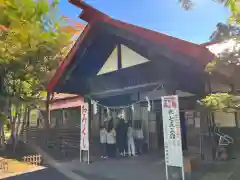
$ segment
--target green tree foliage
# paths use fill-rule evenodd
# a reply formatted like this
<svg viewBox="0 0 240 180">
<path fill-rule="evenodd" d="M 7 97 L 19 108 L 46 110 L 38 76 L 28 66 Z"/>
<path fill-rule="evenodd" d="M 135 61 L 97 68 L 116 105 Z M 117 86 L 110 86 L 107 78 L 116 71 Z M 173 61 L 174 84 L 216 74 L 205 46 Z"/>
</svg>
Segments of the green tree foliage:
<svg viewBox="0 0 240 180">
<path fill-rule="evenodd" d="M 40 0 L 36 1 L 32 0 L 1 0 L 0 10 L 3 12 L 0 18 L 0 23 L 3 28 L 2 29 L 0 39 L 0 73 L 4 80 L 5 86 L 5 93 L 11 96 L 13 96 L 19 99 L 26 100 L 40 95 L 39 92 L 45 87 L 43 86 L 49 78 L 49 73 L 56 68 L 62 57 L 62 50 L 70 43 L 71 35 L 63 29 L 61 25 L 61 20 L 56 15 L 57 7 L 56 9 L 57 2 L 55 1 L 50 5 L 47 0 Z"/>
<path fill-rule="evenodd" d="M 232 102 L 233 96 L 227 93 L 216 93 L 214 94 L 210 94 L 204 98 L 201 102 L 207 107 L 210 109 L 215 111 L 216 110 L 227 111 L 231 106 L 232 108 L 233 103 Z"/>
<path fill-rule="evenodd" d="M 207 95 L 204 99 L 202 99 L 199 103 L 212 110 L 213 111 L 222 111 L 226 112 L 234 110 L 240 110 L 240 96 L 233 95 L 228 93 L 213 93 L 215 94 L 211 94 Z"/>
<path fill-rule="evenodd" d="M 229 20 L 231 24 L 239 24 L 240 22 L 240 1 L 238 0 L 215 0 L 215 1 L 224 5 L 224 6 L 228 7 L 231 12 L 231 16 L 230 16 Z M 195 1 L 193 0 L 179 0 L 179 2 L 184 9 L 188 10 L 193 8 L 194 4 Z"/>
<path fill-rule="evenodd" d="M 12 134 L 18 126 L 14 124 L 17 118 L 19 119 L 23 118 L 24 111 L 27 112 L 26 108 L 33 104 L 35 105 L 39 103 L 39 98 L 46 96 L 44 92 L 46 84 L 49 80 L 54 71 L 58 66 L 63 57 L 69 49 L 69 45 L 72 44 L 72 34 L 80 33 L 79 27 L 74 27 L 64 18 L 59 15 L 57 7 L 59 1 L 55 0 L 50 1 L 46 0 L 0 0 L 0 9 L 1 13 L 0 20 L 0 75 L 1 89 L 0 93 L 1 109 L 5 109 L 0 116 L 1 119 L 6 119 L 7 116 L 12 123 L 11 124 Z"/>
<path fill-rule="evenodd" d="M 212 51 L 214 51 L 214 45 L 218 50 L 218 46 L 222 47 L 220 52 L 214 53 L 216 58 L 207 65 L 205 70 L 211 75 L 212 73 L 224 71 L 226 76 L 234 82 L 239 81 L 238 77 L 240 74 L 239 70 L 240 62 L 240 28 L 234 25 L 217 24 L 217 30 L 213 34 L 211 40 L 217 44 L 212 44 L 213 48 Z M 236 94 L 217 93 L 218 94 L 211 94 L 205 97 L 202 101 L 205 106 L 211 109 L 216 110 L 220 110 L 225 111 L 228 109 L 235 109 L 239 110 L 240 104 L 240 100 Z"/>
<path fill-rule="evenodd" d="M 226 6 L 230 9 L 231 13 L 231 17 L 229 19 L 231 24 L 240 24 L 240 1 L 238 0 L 228 0 L 225 2 L 225 6 Z M 224 0 L 220 0 L 222 1 Z"/>
<path fill-rule="evenodd" d="M 222 4 L 230 10 L 231 14 L 228 24 L 224 24 L 220 23 L 217 25 L 217 29 L 210 38 L 211 41 L 215 43 L 216 46 L 227 47 L 225 48 L 220 48 L 223 49 L 221 52 L 215 53 L 216 58 L 214 59 L 207 65 L 205 70 L 211 75 L 213 73 L 217 71 L 222 71 L 223 69 L 228 72 L 228 77 L 233 79 L 240 76 L 239 71 L 235 66 L 240 66 L 240 30 L 239 26 L 240 22 L 240 0 L 217 0 L 217 2 Z M 216 111 L 216 110 L 227 111 L 230 109 L 239 109 L 240 105 L 240 99 L 236 96 L 231 94 L 225 93 L 216 93 L 214 94 L 210 94 L 201 100 L 201 104 L 210 109 Z M 187 10 L 192 9 L 195 4 L 193 0 L 179 0 L 180 4 Z M 214 51 L 214 48 L 210 49 Z"/>
<path fill-rule="evenodd" d="M 52 73 L 58 66 L 63 57 L 68 51 L 72 42 L 72 36 L 77 34 L 78 36 L 84 27 L 79 23 L 72 21 L 72 22 L 66 17 L 61 17 L 58 15 L 57 8 L 58 1 L 54 0 L 50 5 L 48 0 L 20 0 L 22 1 L 14 0 L 0 0 L 0 11 L 3 12 L 0 17 L 0 73 L 5 89 L 0 95 L 8 95 L 25 101 L 29 99 L 41 96 L 41 92 L 53 73 Z"/>
</svg>

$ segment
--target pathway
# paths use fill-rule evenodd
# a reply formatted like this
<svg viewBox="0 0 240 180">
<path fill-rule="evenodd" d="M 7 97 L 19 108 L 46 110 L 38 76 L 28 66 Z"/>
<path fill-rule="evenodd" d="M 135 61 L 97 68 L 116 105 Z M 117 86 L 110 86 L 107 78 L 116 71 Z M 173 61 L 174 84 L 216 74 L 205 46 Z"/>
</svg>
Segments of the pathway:
<svg viewBox="0 0 240 180">
<path fill-rule="evenodd" d="M 90 164 L 82 163 L 79 162 L 79 159 L 67 162 L 58 162 L 55 160 L 40 148 L 35 145 L 35 150 L 46 160 L 49 165 L 57 170 L 61 174 L 63 178 L 74 180 L 134 180 L 132 179 L 144 180 L 148 179 L 153 180 L 165 180 L 165 170 L 164 157 L 158 154 L 163 154 L 161 153 L 156 154 L 152 155 L 147 155 L 135 157 L 129 157 L 127 158 L 115 159 L 97 160 Z M 214 164 L 212 163 L 204 164 L 190 177 L 186 177 L 186 180 L 239 180 L 239 172 L 240 163 L 239 158 L 229 162 L 225 162 Z M 49 174 L 53 173 L 54 175 L 54 170 L 49 170 Z M 44 172 L 43 175 L 39 174 L 44 180 L 45 178 Z"/>
<path fill-rule="evenodd" d="M 143 180 L 149 179 L 154 180 L 165 180 L 165 168 L 163 157 L 149 156 L 140 156 L 138 157 L 130 157 L 119 159 L 114 159 L 100 160 L 88 165 L 89 164 L 80 163 L 79 160 L 72 161 L 72 162 L 62 164 L 73 170 L 77 174 L 78 174 L 86 179 L 91 180 L 130 180 L 134 179 Z"/>
</svg>

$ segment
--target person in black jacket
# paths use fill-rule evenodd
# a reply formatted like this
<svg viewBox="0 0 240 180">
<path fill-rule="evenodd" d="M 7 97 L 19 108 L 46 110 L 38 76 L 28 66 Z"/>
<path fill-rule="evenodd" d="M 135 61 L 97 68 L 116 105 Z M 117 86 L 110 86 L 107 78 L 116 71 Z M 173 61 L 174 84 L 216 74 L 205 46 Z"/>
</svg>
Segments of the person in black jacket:
<svg viewBox="0 0 240 180">
<path fill-rule="evenodd" d="M 124 120 L 123 118 L 119 118 L 119 119 L 116 129 L 116 135 L 117 145 L 120 155 L 121 156 L 125 156 L 128 151 L 127 137 L 128 125 Z"/>
</svg>

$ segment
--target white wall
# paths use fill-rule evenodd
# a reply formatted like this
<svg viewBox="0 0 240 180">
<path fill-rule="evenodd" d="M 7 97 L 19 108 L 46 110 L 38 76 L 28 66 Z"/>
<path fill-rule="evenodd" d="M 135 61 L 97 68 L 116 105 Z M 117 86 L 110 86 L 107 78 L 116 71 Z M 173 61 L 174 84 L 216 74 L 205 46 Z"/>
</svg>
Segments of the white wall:
<svg viewBox="0 0 240 180">
<path fill-rule="evenodd" d="M 149 62 L 149 60 L 147 59 L 135 52 L 131 49 L 123 45 L 121 45 L 122 68 L 126 68 L 130 67 L 144 63 Z M 117 48 L 114 49 L 114 50 L 108 58 L 104 65 L 103 66 L 100 70 L 97 75 L 99 75 L 115 71 L 119 70 L 118 69 L 118 63 Z"/>
<path fill-rule="evenodd" d="M 221 112 L 214 112 L 214 118 L 216 125 L 220 126 L 221 127 L 236 127 L 235 117 L 235 113 L 233 112 L 229 113 Z"/>
<path fill-rule="evenodd" d="M 118 62 L 117 64 L 118 60 L 117 53 L 117 49 L 116 47 L 109 57 L 103 66 L 100 70 L 97 75 L 99 75 L 115 71 L 117 71 L 118 67 Z"/>
<path fill-rule="evenodd" d="M 141 64 L 148 62 L 149 62 L 149 60 L 135 52 L 129 48 L 123 45 L 121 45 L 122 59 L 122 68 L 126 68 Z"/>
</svg>

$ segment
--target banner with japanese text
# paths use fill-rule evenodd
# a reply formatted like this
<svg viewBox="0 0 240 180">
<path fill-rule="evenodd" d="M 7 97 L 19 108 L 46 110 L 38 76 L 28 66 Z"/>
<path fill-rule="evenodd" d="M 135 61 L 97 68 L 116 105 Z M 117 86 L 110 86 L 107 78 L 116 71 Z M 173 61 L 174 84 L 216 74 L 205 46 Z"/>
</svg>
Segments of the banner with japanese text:
<svg viewBox="0 0 240 180">
<path fill-rule="evenodd" d="M 173 95 L 175 96 L 164 96 L 160 99 L 162 99 L 162 107 L 163 125 L 164 137 L 165 157 L 165 161 L 166 165 L 171 166 L 179 167 L 183 167 L 183 155 L 182 150 L 181 129 L 180 122 L 179 107 L 178 96 Z"/>
<path fill-rule="evenodd" d="M 81 107 L 81 136 L 80 147 L 82 151 L 88 151 L 89 149 L 89 112 L 88 103 L 84 103 Z"/>
</svg>

